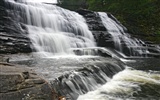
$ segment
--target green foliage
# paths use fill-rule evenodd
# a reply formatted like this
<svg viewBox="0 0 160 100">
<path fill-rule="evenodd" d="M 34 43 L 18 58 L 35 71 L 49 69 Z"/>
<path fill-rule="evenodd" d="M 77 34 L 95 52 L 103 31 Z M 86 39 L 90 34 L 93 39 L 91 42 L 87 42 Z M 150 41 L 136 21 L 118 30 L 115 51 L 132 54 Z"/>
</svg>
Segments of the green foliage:
<svg viewBox="0 0 160 100">
<path fill-rule="evenodd" d="M 87 8 L 88 7 L 87 2 L 86 0 L 57 0 L 59 6 L 63 7 L 64 8 L 72 10 L 76 10 L 80 8 Z"/>
</svg>

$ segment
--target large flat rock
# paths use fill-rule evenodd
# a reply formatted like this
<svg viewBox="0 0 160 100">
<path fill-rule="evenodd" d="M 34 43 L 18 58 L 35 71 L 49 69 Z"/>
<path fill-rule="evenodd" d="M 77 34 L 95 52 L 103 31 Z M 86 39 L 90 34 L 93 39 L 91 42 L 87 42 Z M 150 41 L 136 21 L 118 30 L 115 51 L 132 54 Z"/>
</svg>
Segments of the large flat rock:
<svg viewBox="0 0 160 100">
<path fill-rule="evenodd" d="M 43 79 L 36 75 L 31 69 L 24 67 L 23 68 L 17 65 L 13 65 L 6 63 L 0 63 L 0 98 L 2 100 L 55 100 L 55 97 L 56 95 L 52 90 L 47 82 Z"/>
</svg>

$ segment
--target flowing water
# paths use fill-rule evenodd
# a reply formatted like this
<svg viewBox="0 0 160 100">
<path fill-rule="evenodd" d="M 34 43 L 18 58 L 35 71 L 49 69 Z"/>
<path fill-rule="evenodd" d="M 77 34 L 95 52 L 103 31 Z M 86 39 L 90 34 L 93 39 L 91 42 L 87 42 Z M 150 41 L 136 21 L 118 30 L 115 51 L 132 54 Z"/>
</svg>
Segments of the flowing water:
<svg viewBox="0 0 160 100">
<path fill-rule="evenodd" d="M 63 9 L 54 5 L 49 5 L 40 3 L 32 2 L 27 2 L 27 0 L 6 0 L 7 3 L 14 12 L 18 12 L 19 15 L 21 20 L 18 20 L 22 23 L 26 25 L 25 26 L 27 29 L 28 34 L 29 32 L 29 36 L 35 49 L 40 52 L 43 52 L 44 55 L 47 55 L 47 53 L 51 53 L 47 56 L 51 56 L 51 54 L 57 54 L 55 53 L 61 54 L 59 53 L 65 54 L 72 53 L 68 51 L 70 50 L 68 49 L 75 48 L 94 47 L 95 45 L 93 36 L 90 30 L 89 30 L 84 18 L 80 15 L 78 13 Z"/>
<path fill-rule="evenodd" d="M 126 32 L 126 28 L 118 21 L 117 20 L 115 17 L 110 14 L 105 13 L 103 12 L 99 12 L 99 14 L 103 24 L 109 33 L 110 34 L 112 35 L 115 47 L 115 49 L 121 52 L 125 53 L 125 50 L 123 49 L 127 49 L 125 48 L 129 49 L 130 55 L 128 56 L 140 56 L 144 54 L 147 54 L 149 51 L 148 52 L 147 48 L 142 48 L 145 43 L 143 41 L 136 39 L 131 38 L 131 36 L 127 33 Z M 108 16 L 110 15 L 111 17 Z M 125 46 L 126 48 L 123 47 Z"/>
<path fill-rule="evenodd" d="M 45 78 L 49 82 L 51 82 L 52 88 L 58 92 L 61 96 L 65 96 L 69 100 L 124 100 L 159 100 L 160 96 L 160 70 L 159 66 L 160 64 L 159 59 L 152 58 L 148 59 L 149 58 L 141 59 L 128 59 L 122 61 L 126 63 L 125 64 L 120 61 L 113 59 L 96 56 L 56 56 L 49 58 L 38 58 L 40 57 L 35 58 L 35 54 L 34 56 L 26 56 L 18 58 L 13 56 L 10 60 L 11 63 L 27 65 L 34 70 L 41 76 Z M 128 66 L 124 65 L 127 64 Z"/>
<path fill-rule="evenodd" d="M 160 71 L 154 72 L 151 71 L 147 72 L 142 71 L 129 68 L 128 68 L 121 72 L 120 72 L 114 76 L 111 80 L 101 87 L 94 91 L 88 93 L 79 97 L 78 100 L 159 100 L 160 96 Z"/>
<path fill-rule="evenodd" d="M 146 56 L 151 50 L 142 46 L 145 43 L 137 39 L 132 39 L 129 34 L 125 32 L 126 29 L 112 16 L 105 13 L 99 13 L 102 21 L 108 32 L 112 35 L 115 47 L 116 50 L 108 49 L 99 47 L 96 47 L 93 36 L 86 23 L 85 19 L 80 15 L 78 13 L 61 8 L 55 5 L 50 5 L 37 2 L 30 2 L 30 0 L 5 0 L 8 8 L 8 12 L 11 13 L 12 19 L 18 23 L 23 26 L 22 30 L 27 32 L 30 39 L 33 45 L 37 52 L 41 52 L 42 55 L 40 57 L 35 55 L 23 57 L 18 59 L 17 57 L 10 59 L 10 63 L 24 64 L 33 69 L 40 75 L 50 82 L 52 86 L 60 95 L 65 96 L 69 100 L 76 100 L 78 97 L 78 100 L 148 100 L 158 100 L 160 97 L 160 74 L 159 63 L 152 67 L 156 63 L 159 62 L 159 59 L 153 59 L 153 65 L 148 62 L 152 60 L 146 61 L 146 58 L 139 63 L 140 59 L 133 59 L 129 60 L 125 59 L 120 59 L 118 52 L 115 50 L 125 54 L 124 45 L 129 50 L 130 54 L 129 56 L 136 56 L 141 57 L 141 55 Z M 160 51 L 158 45 L 156 52 Z M 127 67 L 123 62 L 124 62 L 131 67 Z"/>
<path fill-rule="evenodd" d="M 10 62 L 16 64 L 27 65 L 28 67 L 33 69 L 39 75 L 44 78 L 49 82 L 50 82 L 52 87 L 60 96 L 64 96 L 70 100 L 76 100 L 80 94 L 81 95 L 82 95 L 90 91 L 96 90 L 97 88 L 101 86 L 107 82 L 117 73 L 121 71 L 125 68 L 125 65 L 120 61 L 118 61 L 114 59 L 107 58 L 96 56 L 59 56 L 47 58 L 41 58 L 37 57 L 36 60 L 34 56 L 34 58 L 24 59 L 28 57 L 23 57 L 16 59 L 12 56 L 12 58 L 10 58 Z"/>
<path fill-rule="evenodd" d="M 141 59 L 137 58 L 139 59 L 132 59 L 124 61 L 128 66 L 133 66 L 131 67 L 126 67 L 125 70 L 124 70 L 113 76 L 113 78 L 108 82 L 94 91 L 88 92 L 87 94 L 79 96 L 78 100 L 159 100 L 160 96 L 160 65 L 160 60 L 158 59 L 153 58 L 145 59 Z"/>
</svg>

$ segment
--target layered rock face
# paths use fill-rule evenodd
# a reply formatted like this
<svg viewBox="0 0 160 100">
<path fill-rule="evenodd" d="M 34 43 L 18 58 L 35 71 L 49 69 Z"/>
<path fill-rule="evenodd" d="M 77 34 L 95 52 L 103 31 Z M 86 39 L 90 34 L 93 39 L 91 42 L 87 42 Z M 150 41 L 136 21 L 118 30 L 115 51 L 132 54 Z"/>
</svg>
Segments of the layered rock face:
<svg viewBox="0 0 160 100">
<path fill-rule="evenodd" d="M 56 100 L 56 95 L 52 90 L 47 82 L 36 75 L 35 73 L 28 69 L 23 67 L 22 69 L 20 66 L 9 65 L 11 64 L 0 63 L 0 70 L 1 68 L 0 78 L 1 82 L 0 83 L 0 96 L 1 100 Z"/>
<path fill-rule="evenodd" d="M 106 31 L 106 29 L 102 23 L 102 21 L 99 16 L 98 13 L 91 11 L 83 9 L 80 9 L 76 11 L 85 18 L 87 23 L 88 23 L 88 26 L 91 31 Z"/>
<path fill-rule="evenodd" d="M 31 45 L 31 43 L 28 37 L 27 36 L 27 32 L 22 29 L 25 28 L 21 23 L 18 23 L 18 19 L 19 21 L 20 19 L 12 9 L 9 9 L 9 5 L 5 4 L 4 1 L 5 0 L 1 0 L 0 3 L 0 33 L 0 54 L 9 53 L 26 53 L 31 52 L 30 43 Z M 18 17 L 15 17 L 16 16 Z"/>
</svg>

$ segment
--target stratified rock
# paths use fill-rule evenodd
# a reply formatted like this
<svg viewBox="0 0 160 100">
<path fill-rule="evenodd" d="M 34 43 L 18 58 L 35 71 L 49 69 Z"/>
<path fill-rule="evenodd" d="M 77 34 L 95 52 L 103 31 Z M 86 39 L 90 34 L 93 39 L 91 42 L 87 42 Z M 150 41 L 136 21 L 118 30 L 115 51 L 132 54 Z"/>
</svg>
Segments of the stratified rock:
<svg viewBox="0 0 160 100">
<path fill-rule="evenodd" d="M 97 12 L 90 11 L 85 9 L 80 9 L 76 11 L 78 12 L 76 13 L 78 13 L 84 17 L 85 18 L 89 28 L 91 31 L 106 31 L 106 29 L 102 23 L 102 22 Z"/>
<path fill-rule="evenodd" d="M 108 34 L 108 32 L 106 31 L 92 31 L 93 34 L 96 42 L 98 46 L 103 47 L 109 47 L 114 48 L 114 43 L 112 35 Z"/>
<path fill-rule="evenodd" d="M 5 63 L 0 63 L 0 67 L 1 71 L 0 76 L 0 96 L 1 100 L 56 100 L 56 94 L 52 92 L 52 89 L 51 89 L 49 84 L 44 80 L 37 76 L 34 72 L 29 70 L 30 69 L 22 68 L 18 67 L 20 66 L 15 66 Z"/>
<path fill-rule="evenodd" d="M 0 13 L 1 11 L 0 16 L 0 54 L 11 53 L 27 53 L 32 51 L 30 46 L 31 44 L 31 43 L 27 35 L 27 32 L 23 24 L 19 23 L 18 20 L 18 19 L 20 20 L 21 19 L 17 16 L 18 14 L 12 10 L 10 10 L 6 7 L 10 6 L 5 3 L 4 4 L 4 0 L 1 0 L 0 3 Z M 17 17 L 14 17 L 15 16 Z"/>
<path fill-rule="evenodd" d="M 0 44 L 1 42 L 0 49 L 1 47 L 0 52 L 0 54 L 10 53 L 14 54 L 12 53 L 28 53 L 32 52 L 32 50 L 30 46 L 31 44 L 30 40 L 26 37 L 20 36 L 22 35 L 17 35 L 15 34 L 9 35 L 6 33 L 0 33 Z"/>
</svg>

